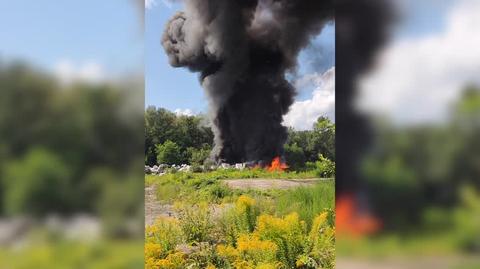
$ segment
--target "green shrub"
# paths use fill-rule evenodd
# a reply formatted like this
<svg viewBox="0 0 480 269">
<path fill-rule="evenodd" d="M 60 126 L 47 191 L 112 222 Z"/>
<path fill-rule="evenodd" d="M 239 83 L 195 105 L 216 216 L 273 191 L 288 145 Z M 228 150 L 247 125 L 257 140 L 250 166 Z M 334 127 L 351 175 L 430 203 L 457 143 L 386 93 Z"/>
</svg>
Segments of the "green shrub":
<svg viewBox="0 0 480 269">
<path fill-rule="evenodd" d="M 176 164 L 180 164 L 183 158 L 180 147 L 174 142 L 167 140 L 166 142 L 162 144 L 156 145 L 157 161 L 158 164 L 170 164 L 168 165 Z"/>
<path fill-rule="evenodd" d="M 146 227 L 145 232 L 145 251 L 148 247 L 152 247 L 151 251 L 154 256 L 158 258 L 163 257 L 175 250 L 176 246 L 182 242 L 182 231 L 179 225 L 179 221 L 173 218 L 161 217 L 156 220 L 154 224 Z M 159 246 L 156 249 L 147 244 L 154 244 Z"/>
<path fill-rule="evenodd" d="M 211 149 L 209 147 L 199 148 L 200 149 L 192 148 L 192 147 L 187 149 L 187 153 L 189 157 L 189 163 L 192 165 L 200 165 L 204 164 L 205 160 L 210 156 Z"/>
<path fill-rule="evenodd" d="M 259 216 L 256 232 L 262 240 L 268 240 L 273 242 L 278 246 L 277 259 L 289 267 L 287 268 L 296 268 L 297 258 L 303 254 L 306 246 L 306 230 L 305 223 L 299 219 L 298 213 L 292 213 L 282 218 L 278 218 L 268 215 L 263 215 Z"/>
<path fill-rule="evenodd" d="M 304 168 L 306 159 L 303 149 L 300 147 L 295 143 L 291 145 L 287 144 L 286 144 L 284 148 L 285 150 L 285 155 L 286 161 L 289 166 L 290 170 L 293 170 L 298 171 Z"/>
<path fill-rule="evenodd" d="M 181 228 L 186 241 L 189 243 L 193 243 L 206 242 L 212 240 L 212 235 L 211 231 L 214 226 L 211 217 L 211 211 L 206 203 L 202 203 L 197 205 L 176 204 L 178 214 L 179 224 Z"/>
<path fill-rule="evenodd" d="M 314 187 L 304 187 L 298 188 L 281 193 L 275 202 L 276 213 L 277 212 L 283 216 L 292 212 L 297 212 L 302 220 L 306 221 L 308 227 L 310 227 L 315 216 L 321 213 L 326 208 L 333 208 L 335 199 L 333 194 L 335 191 L 335 182 L 331 180 L 317 183 Z"/>
<path fill-rule="evenodd" d="M 319 159 L 316 163 L 316 168 L 315 173 L 316 171 L 317 176 L 325 178 L 328 177 L 334 177 L 335 175 L 335 163 L 327 158 L 320 154 Z"/>
<path fill-rule="evenodd" d="M 32 150 L 23 158 L 6 164 L 2 182 L 6 190 L 3 197 L 3 202 L 7 214 L 23 214 L 28 213 L 36 215 L 42 215 L 53 212 L 57 213 L 61 213 L 68 209 L 70 201 L 69 193 L 72 191 L 70 184 L 70 176 L 69 171 L 65 164 L 54 154 L 46 150 L 37 148 Z"/>
<path fill-rule="evenodd" d="M 220 220 L 220 227 L 221 231 L 225 238 L 228 243 L 232 245 L 236 245 L 237 238 L 241 234 L 251 233 L 255 229 L 256 223 L 256 219 L 260 213 L 260 211 L 257 205 L 255 200 L 245 195 L 241 195 L 238 199 L 234 207 L 229 210 L 225 212 Z"/>
<path fill-rule="evenodd" d="M 232 190 L 226 186 L 220 183 L 217 183 L 209 188 L 208 190 L 211 201 L 218 202 L 227 197 L 232 195 Z"/>
</svg>

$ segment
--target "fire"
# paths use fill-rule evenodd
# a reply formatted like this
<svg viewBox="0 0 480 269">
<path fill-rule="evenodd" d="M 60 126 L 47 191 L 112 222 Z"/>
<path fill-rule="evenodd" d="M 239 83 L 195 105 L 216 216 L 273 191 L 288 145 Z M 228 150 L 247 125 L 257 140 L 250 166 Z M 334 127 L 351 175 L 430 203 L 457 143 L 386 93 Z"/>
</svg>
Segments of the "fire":
<svg viewBox="0 0 480 269">
<path fill-rule="evenodd" d="M 271 172 L 282 171 L 283 171 L 288 168 L 288 166 L 287 164 L 282 162 L 280 157 L 275 157 L 272 161 L 270 165 L 266 167 L 267 171 Z"/>
<path fill-rule="evenodd" d="M 381 227 L 381 223 L 378 219 L 373 216 L 368 212 L 363 212 L 359 211 L 354 198 L 352 195 L 343 195 L 337 199 L 336 206 L 336 229 L 338 235 L 345 235 L 355 237 L 360 237 L 373 234 L 379 231 Z"/>
</svg>

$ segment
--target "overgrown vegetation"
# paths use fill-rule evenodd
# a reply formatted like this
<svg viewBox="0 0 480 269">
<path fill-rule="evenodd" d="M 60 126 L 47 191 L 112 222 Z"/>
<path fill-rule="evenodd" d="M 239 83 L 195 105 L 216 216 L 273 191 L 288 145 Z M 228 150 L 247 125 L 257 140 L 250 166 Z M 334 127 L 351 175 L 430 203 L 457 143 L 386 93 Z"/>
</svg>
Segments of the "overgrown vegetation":
<svg viewBox="0 0 480 269">
<path fill-rule="evenodd" d="M 230 202 L 243 194 L 247 193 L 255 197 L 260 196 L 270 197 L 277 196 L 286 191 L 276 190 L 253 190 L 255 189 L 245 190 L 231 189 L 221 182 L 224 179 L 252 179 L 256 178 L 273 179 L 284 179 L 295 180 L 317 178 L 317 171 L 295 172 L 268 172 L 263 169 L 229 170 L 218 170 L 201 173 L 184 173 L 180 172 L 174 173 L 169 173 L 160 176 L 150 175 L 145 175 L 145 182 L 146 186 L 155 185 L 158 200 L 163 203 L 173 203 L 176 201 L 190 201 L 216 203 L 226 202 Z M 334 185 L 334 180 L 326 180 L 317 184 L 322 187 L 312 188 L 312 193 L 318 190 L 318 195 L 324 195 L 321 200 L 333 201 Z M 289 193 L 295 194 L 297 190 L 289 190 Z"/>
<path fill-rule="evenodd" d="M 146 228 L 145 262 L 146 268 L 285 268 L 334 268 L 335 234 L 333 223 L 334 213 L 328 210 L 319 212 L 314 218 L 310 219 L 310 227 L 296 212 L 274 215 L 271 210 L 249 196 L 242 195 L 238 198 L 233 206 L 226 207 L 220 215 L 213 216 L 204 205 L 191 205 L 179 206 L 179 219 L 165 218 L 159 218 L 156 223 Z"/>
<path fill-rule="evenodd" d="M 379 139 L 375 149 L 365 161 L 364 166 L 364 173 L 370 189 L 370 198 L 378 214 L 385 219 L 385 228 L 407 232 L 412 227 L 417 228 L 423 226 L 426 215 L 432 206 L 452 210 L 461 203 L 463 195 L 461 189 L 467 185 L 474 189 L 480 190 L 478 157 L 480 152 L 480 100 L 480 89 L 473 87 L 468 87 L 465 91 L 463 97 L 452 108 L 450 117 L 442 124 L 396 128 L 392 126 L 381 125 L 378 135 Z"/>
<path fill-rule="evenodd" d="M 143 242 L 122 241 L 80 242 L 68 240 L 58 239 L 53 240 L 41 241 L 30 244 L 19 249 L 12 249 L 0 248 L 0 268 L 31 269 L 29 268 L 46 269 L 86 268 L 118 269 L 143 268 L 144 260 L 141 250 Z"/>
<path fill-rule="evenodd" d="M 135 218 L 142 215 L 142 196 L 143 188 L 141 172 L 142 164 L 143 131 L 141 101 L 142 96 L 133 82 L 125 83 L 121 86 L 112 83 L 96 84 L 85 84 L 80 82 L 72 84 L 62 84 L 52 76 L 33 69 L 24 64 L 0 62 L 0 217 L 11 217 L 21 215 L 33 216 L 41 218 L 49 214 L 71 215 L 80 212 L 98 216 L 103 220 L 107 230 L 117 235 L 124 233 L 125 218 Z M 134 104 L 135 100 L 139 100 L 138 106 Z"/>
</svg>

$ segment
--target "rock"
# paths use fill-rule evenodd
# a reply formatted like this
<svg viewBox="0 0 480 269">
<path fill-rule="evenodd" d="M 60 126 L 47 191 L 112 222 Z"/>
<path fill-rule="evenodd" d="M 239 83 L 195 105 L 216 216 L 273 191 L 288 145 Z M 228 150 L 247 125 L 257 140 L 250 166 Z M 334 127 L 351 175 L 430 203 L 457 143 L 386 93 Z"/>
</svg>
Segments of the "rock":
<svg viewBox="0 0 480 269">
<path fill-rule="evenodd" d="M 151 168 L 147 165 L 146 164 L 144 170 L 145 174 L 151 174 L 152 173 Z"/>
<path fill-rule="evenodd" d="M 235 169 L 240 170 L 241 170 L 245 169 L 246 165 L 245 163 L 239 163 L 235 164 Z"/>
<path fill-rule="evenodd" d="M 183 165 L 177 170 L 180 172 L 190 172 L 191 170 L 191 166 L 189 165 Z"/>
<path fill-rule="evenodd" d="M 227 163 L 221 163 L 220 166 L 222 169 L 229 169 L 233 167 L 229 164 Z"/>
</svg>

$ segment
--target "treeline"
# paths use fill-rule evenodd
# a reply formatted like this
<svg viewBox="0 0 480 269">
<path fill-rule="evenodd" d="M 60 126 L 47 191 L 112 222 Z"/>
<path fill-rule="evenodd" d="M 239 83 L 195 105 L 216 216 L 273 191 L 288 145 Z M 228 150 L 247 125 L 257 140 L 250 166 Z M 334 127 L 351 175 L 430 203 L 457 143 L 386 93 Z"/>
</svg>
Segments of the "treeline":
<svg viewBox="0 0 480 269">
<path fill-rule="evenodd" d="M 142 171 L 143 155 L 142 148 L 143 142 L 142 107 L 141 102 L 132 105 L 132 100 L 141 100 L 141 89 L 138 85 L 120 86 L 113 84 L 85 84 L 81 82 L 69 85 L 62 85 L 53 77 L 22 64 L 0 64 L 0 216 L 31 215 L 41 217 L 51 213 L 70 215 L 76 212 L 89 213 L 101 216 L 108 228 L 106 230 L 114 233 L 119 232 L 126 218 L 142 214 L 143 188 Z"/>
<path fill-rule="evenodd" d="M 382 126 L 377 133 L 378 141 L 370 156 L 364 162 L 365 177 L 368 182 L 370 196 L 373 204 L 380 215 L 385 217 L 386 227 L 398 230 L 405 230 L 420 224 L 440 226 L 451 230 L 455 221 L 463 223 L 462 229 L 469 227 L 480 227 L 480 221 L 474 222 L 466 217 L 480 214 L 480 209 L 476 206 L 466 210 L 473 210 L 468 213 L 455 213 L 455 217 L 447 214 L 443 215 L 434 208 L 455 209 L 461 204 L 474 202 L 477 198 L 465 193 L 465 190 L 480 189 L 480 89 L 476 87 L 469 87 L 464 92 L 463 97 L 453 106 L 449 117 L 444 123 L 406 127 Z"/>
<path fill-rule="evenodd" d="M 205 116 L 201 115 L 192 116 L 178 115 L 163 108 L 158 108 L 151 106 L 146 109 L 145 114 L 145 163 L 150 166 L 161 163 L 168 164 L 182 164 L 184 163 L 198 165 L 202 164 L 208 158 L 213 145 L 213 134 Z M 320 117 L 314 125 L 312 130 L 300 131 L 289 128 L 289 136 L 285 148 L 285 156 L 289 165 L 295 170 L 306 169 L 309 162 L 313 163 L 322 158 L 335 162 L 335 125 L 327 117 Z"/>
<path fill-rule="evenodd" d="M 150 105 L 145 112 L 145 163 L 148 165 L 153 165 L 161 163 L 168 164 L 202 163 L 208 156 L 213 144 L 213 133 L 208 125 L 206 118 L 202 115 L 194 116 L 190 116 L 178 115 L 163 108 L 156 108 Z"/>
</svg>

